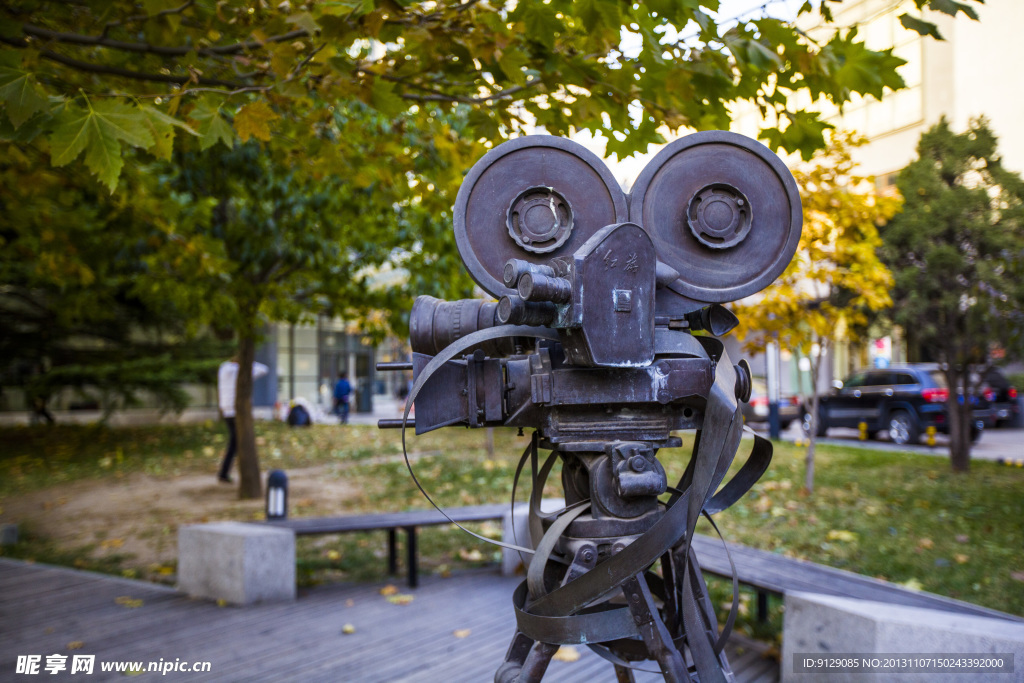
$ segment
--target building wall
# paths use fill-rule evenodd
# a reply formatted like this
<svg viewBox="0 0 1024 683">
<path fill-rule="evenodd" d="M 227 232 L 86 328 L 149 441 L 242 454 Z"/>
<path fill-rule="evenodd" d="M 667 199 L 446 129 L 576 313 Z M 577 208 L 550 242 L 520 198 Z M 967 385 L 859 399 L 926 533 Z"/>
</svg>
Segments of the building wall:
<svg viewBox="0 0 1024 683">
<path fill-rule="evenodd" d="M 925 18 L 936 23 L 945 41 L 921 37 L 901 26 L 897 17 L 904 13 L 919 14 L 910 0 L 856 0 L 836 8 L 840 25 L 859 23 L 859 33 L 873 49 L 895 48 L 893 53 L 909 62 L 899 70 L 908 86 L 905 90 L 887 93 L 880 101 L 864 97 L 845 106 L 842 112 L 824 103 L 814 103 L 835 126 L 859 131 L 869 139 L 868 144 L 854 153 L 863 173 L 883 177 L 896 173 L 916 157 L 916 146 L 922 133 L 946 116 L 954 130 L 964 130 L 972 118 L 985 115 L 1000 140 L 1000 150 L 1007 168 L 1024 172 L 1024 132 L 1018 122 L 1024 117 L 1024 93 L 1017 86 L 1022 80 L 1013 56 L 1018 27 L 1024 23 L 1024 4 L 1018 0 L 990 0 L 977 8 L 980 21 L 974 21 L 961 14 L 956 19 L 931 11 Z M 822 27 L 809 27 L 809 33 L 819 39 L 827 39 Z"/>
</svg>

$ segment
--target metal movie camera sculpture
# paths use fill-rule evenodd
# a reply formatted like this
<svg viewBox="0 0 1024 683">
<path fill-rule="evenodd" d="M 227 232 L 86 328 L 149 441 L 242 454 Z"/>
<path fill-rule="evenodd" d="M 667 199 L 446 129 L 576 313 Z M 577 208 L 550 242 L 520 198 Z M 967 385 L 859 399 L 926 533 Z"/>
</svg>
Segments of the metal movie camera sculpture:
<svg viewBox="0 0 1024 683">
<path fill-rule="evenodd" d="M 735 503 L 765 471 L 771 458 L 771 444 L 758 436 L 744 465 L 722 485 L 739 448 L 743 425 L 738 402 L 749 399 L 750 372 L 745 360 L 734 366 L 719 339 L 739 322 L 722 304 L 754 294 L 770 284 L 788 265 L 799 243 L 802 220 L 798 189 L 786 166 L 763 145 L 738 134 L 716 131 L 691 134 L 664 147 L 643 170 L 628 196 L 600 159 L 576 142 L 548 136 L 528 136 L 509 141 L 488 152 L 469 172 L 455 200 L 454 230 L 461 257 L 476 283 L 498 301 L 417 298 L 409 319 L 414 383 L 403 420 L 382 420 L 381 427 L 403 427 L 414 424 L 417 435 L 448 425 L 528 427 L 534 431 L 515 478 L 530 463 L 532 486 L 528 525 L 533 548 L 509 546 L 532 555 L 526 578 L 513 597 L 518 629 L 494 679 L 498 683 L 539 681 L 560 644 L 586 644 L 611 662 L 620 681 L 633 681 L 634 662 L 654 659 L 666 681 L 732 681 L 723 647 L 732 627 L 732 613 L 721 632 L 691 542 L 699 516 L 708 518 Z M 657 455 L 660 449 L 682 446 L 677 430 L 697 430 L 690 462 L 673 488 Z M 558 461 L 566 508 L 550 515 L 540 512 L 542 487 Z M 381 369 L 410 368 L 409 364 L 381 364 Z M 407 418 L 415 401 L 415 423 Z"/>
</svg>

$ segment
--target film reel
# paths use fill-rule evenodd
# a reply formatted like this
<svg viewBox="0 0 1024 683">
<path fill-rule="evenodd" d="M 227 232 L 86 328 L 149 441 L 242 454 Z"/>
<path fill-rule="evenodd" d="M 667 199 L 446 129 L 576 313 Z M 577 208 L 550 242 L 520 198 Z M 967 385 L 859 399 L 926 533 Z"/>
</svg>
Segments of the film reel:
<svg viewBox="0 0 1024 683">
<path fill-rule="evenodd" d="M 499 298 L 515 292 L 503 284 L 503 272 L 506 262 L 513 258 L 535 263 L 548 263 L 552 258 L 571 255 L 593 234 L 607 225 L 626 221 L 628 212 L 627 198 L 601 159 L 581 145 L 570 140 L 544 135 L 535 135 L 510 140 L 491 150 L 472 167 L 459 190 L 454 209 L 454 225 L 456 241 L 461 257 L 474 280 L 491 295 Z"/>
<path fill-rule="evenodd" d="M 738 300 L 762 290 L 784 271 L 796 251 L 802 227 L 801 201 L 794 179 L 780 159 L 765 146 L 745 136 L 726 131 L 706 131 L 686 136 L 667 145 L 646 165 L 634 185 L 630 199 L 630 220 L 641 225 L 654 241 L 659 260 L 681 274 L 669 287 L 672 291 L 700 302 L 721 303 Z"/>
</svg>

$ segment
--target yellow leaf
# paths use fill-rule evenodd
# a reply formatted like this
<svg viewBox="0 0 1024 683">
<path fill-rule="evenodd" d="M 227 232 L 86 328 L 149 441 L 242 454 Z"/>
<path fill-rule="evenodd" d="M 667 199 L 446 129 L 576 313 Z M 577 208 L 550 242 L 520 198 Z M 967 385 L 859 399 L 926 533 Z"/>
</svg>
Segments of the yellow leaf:
<svg viewBox="0 0 1024 683">
<path fill-rule="evenodd" d="M 472 630 L 469 629 L 458 629 L 453 631 L 453 635 L 457 638 L 465 638 L 469 636 Z"/>
<path fill-rule="evenodd" d="M 404 594 L 398 593 L 398 594 L 387 596 L 387 601 L 393 604 L 399 605 L 403 605 L 411 603 L 414 599 L 414 596 L 411 594 Z"/>
<path fill-rule="evenodd" d="M 271 136 L 270 122 L 279 118 L 277 114 L 271 110 L 268 104 L 262 100 L 258 100 L 242 107 L 236 115 L 234 121 L 234 127 L 240 139 L 245 142 L 254 137 L 263 141 L 269 141 Z"/>
<path fill-rule="evenodd" d="M 933 549 L 934 543 L 931 539 L 927 538 L 919 539 L 918 547 L 924 549 Z"/>
<path fill-rule="evenodd" d="M 342 628 L 342 633 L 348 635 L 353 634 L 357 631 L 353 624 L 345 624 Z"/>
<path fill-rule="evenodd" d="M 856 542 L 859 536 L 855 533 L 847 530 L 830 530 L 827 535 L 828 540 L 844 542 Z"/>
<path fill-rule="evenodd" d="M 907 581 L 903 582 L 899 584 L 908 589 L 914 591 L 919 591 L 923 590 L 924 586 L 917 578 L 912 578 Z"/>
<path fill-rule="evenodd" d="M 389 584 L 379 590 L 379 593 L 384 596 L 389 596 L 394 595 L 398 593 L 398 587 Z"/>
<path fill-rule="evenodd" d="M 953 556 L 955 560 L 958 564 L 964 564 L 969 561 L 969 556 L 965 554 L 957 554 Z"/>
<path fill-rule="evenodd" d="M 553 660 L 567 662 L 574 662 L 579 660 L 581 656 L 579 652 L 572 646 L 562 645 L 552 658 Z"/>
<path fill-rule="evenodd" d="M 115 599 L 116 604 L 132 609 L 140 607 L 144 604 L 144 601 L 140 599 L 134 599 L 128 596 L 120 596 Z"/>
<path fill-rule="evenodd" d="M 329 560 L 335 561 L 340 560 L 341 556 L 340 552 L 336 550 L 330 550 L 325 554 Z"/>
<path fill-rule="evenodd" d="M 84 648 L 84 641 L 72 641 L 67 644 L 67 649 L 72 650 L 78 650 Z"/>
</svg>

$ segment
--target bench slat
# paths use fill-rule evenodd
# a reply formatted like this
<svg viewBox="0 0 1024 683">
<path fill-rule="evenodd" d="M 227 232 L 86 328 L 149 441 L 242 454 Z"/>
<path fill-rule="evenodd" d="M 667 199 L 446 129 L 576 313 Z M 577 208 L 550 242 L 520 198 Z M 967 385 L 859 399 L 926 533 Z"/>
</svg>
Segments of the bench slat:
<svg viewBox="0 0 1024 683">
<path fill-rule="evenodd" d="M 1019 617 L 958 600 L 922 591 L 912 591 L 901 586 L 851 572 L 730 543 L 729 551 L 735 564 L 739 583 L 776 594 L 798 591 L 825 594 L 916 607 L 943 610 L 958 613 L 1017 621 L 1024 621 Z M 728 578 L 732 576 L 731 566 L 720 539 L 695 534 L 693 545 L 702 571 Z"/>
<path fill-rule="evenodd" d="M 392 529 L 449 524 L 450 520 L 435 509 L 388 513 L 318 518 L 307 518 L 266 521 L 268 525 L 292 529 L 298 535 L 306 535 Z M 508 504 L 490 504 L 446 509 L 445 511 L 451 519 L 460 522 L 475 522 L 501 519 L 510 508 Z"/>
</svg>

